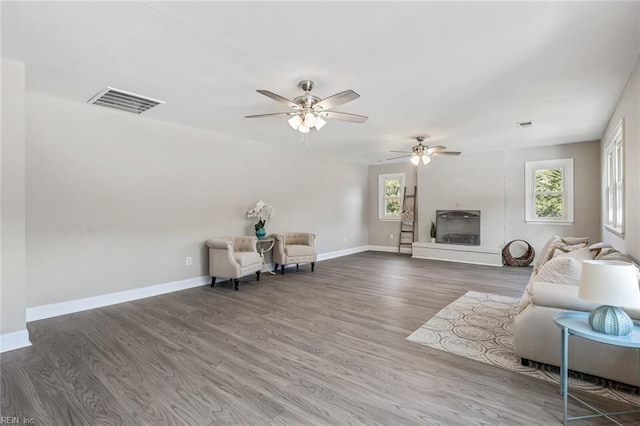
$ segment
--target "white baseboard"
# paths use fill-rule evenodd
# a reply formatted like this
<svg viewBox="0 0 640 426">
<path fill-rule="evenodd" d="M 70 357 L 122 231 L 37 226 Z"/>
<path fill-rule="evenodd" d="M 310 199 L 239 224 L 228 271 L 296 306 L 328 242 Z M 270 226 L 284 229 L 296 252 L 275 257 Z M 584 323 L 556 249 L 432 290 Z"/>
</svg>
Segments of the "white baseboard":
<svg viewBox="0 0 640 426">
<path fill-rule="evenodd" d="M 210 282 L 210 276 L 203 276 L 193 278 L 150 286 L 108 294 L 63 302 L 38 306 L 26 309 L 26 318 L 27 322 L 39 320 L 107 306 L 140 299 L 201 286 Z"/>
<path fill-rule="evenodd" d="M 29 333 L 27 329 L 3 334 L 0 334 L 0 353 L 9 351 L 29 346 L 31 345 L 29 338 Z"/>
<path fill-rule="evenodd" d="M 171 282 L 97 296 L 63 302 L 44 305 L 28 308 L 26 312 L 26 320 L 29 322 L 88 310 L 145 298 L 196 287 L 210 283 L 210 276 L 202 276 L 184 280 Z M 321 261 L 366 251 L 369 250 L 369 246 L 361 246 L 352 248 L 325 253 L 318 255 L 318 261 Z M 272 269 L 274 265 L 270 264 L 263 267 L 263 273 Z"/>
<path fill-rule="evenodd" d="M 318 261 L 322 261 L 353 254 L 364 252 L 369 250 L 369 246 L 360 246 L 336 251 L 319 254 L 317 258 Z"/>
</svg>

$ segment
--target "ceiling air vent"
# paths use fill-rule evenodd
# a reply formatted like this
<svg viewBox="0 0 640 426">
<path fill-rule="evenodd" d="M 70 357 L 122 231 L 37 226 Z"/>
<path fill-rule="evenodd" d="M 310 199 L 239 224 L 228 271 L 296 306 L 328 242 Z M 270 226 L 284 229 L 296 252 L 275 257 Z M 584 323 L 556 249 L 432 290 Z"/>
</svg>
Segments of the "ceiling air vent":
<svg viewBox="0 0 640 426">
<path fill-rule="evenodd" d="M 529 121 L 525 122 L 520 122 L 516 123 L 518 127 L 523 128 L 533 127 L 532 126 L 532 121 Z"/>
<path fill-rule="evenodd" d="M 147 110 L 165 102 L 125 91 L 123 90 L 107 87 L 89 100 L 88 103 L 116 109 L 137 114 L 139 114 Z"/>
</svg>

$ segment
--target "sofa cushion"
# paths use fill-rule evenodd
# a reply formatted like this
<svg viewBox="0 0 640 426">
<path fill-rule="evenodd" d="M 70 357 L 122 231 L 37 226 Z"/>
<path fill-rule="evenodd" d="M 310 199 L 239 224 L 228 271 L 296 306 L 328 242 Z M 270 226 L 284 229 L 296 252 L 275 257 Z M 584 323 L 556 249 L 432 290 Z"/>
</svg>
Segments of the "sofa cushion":
<svg viewBox="0 0 640 426">
<path fill-rule="evenodd" d="M 589 237 L 561 237 L 553 234 L 538 254 L 536 258 L 536 262 L 533 268 L 529 283 L 525 289 L 523 296 L 520 301 L 519 308 L 519 312 L 523 310 L 532 302 L 529 293 L 531 284 L 537 280 L 537 275 L 539 271 L 543 266 L 551 257 L 557 246 L 558 247 L 563 247 L 566 252 L 583 248 L 588 244 Z M 555 255 L 559 256 L 563 253 L 560 252 Z M 570 249 L 567 249 L 567 247 L 577 246 Z M 596 252 L 590 258 L 592 259 Z"/>
<path fill-rule="evenodd" d="M 248 267 L 257 263 L 261 263 L 261 259 L 260 255 L 256 252 L 235 252 L 234 255 L 236 259 L 242 268 Z"/>
<path fill-rule="evenodd" d="M 314 253 L 314 248 L 310 246 L 306 245 L 292 245 L 285 245 L 285 252 L 288 257 L 308 256 L 312 256 Z"/>
<path fill-rule="evenodd" d="M 552 259 L 545 263 L 536 276 L 536 281 L 579 286 L 580 277 L 582 266 L 582 260 L 569 256 L 563 256 Z"/>
<path fill-rule="evenodd" d="M 519 302 L 517 311 L 518 313 L 522 312 L 525 308 L 531 304 L 531 287 L 533 284 L 534 280 L 532 278 L 527 285 L 521 298 Z"/>
</svg>

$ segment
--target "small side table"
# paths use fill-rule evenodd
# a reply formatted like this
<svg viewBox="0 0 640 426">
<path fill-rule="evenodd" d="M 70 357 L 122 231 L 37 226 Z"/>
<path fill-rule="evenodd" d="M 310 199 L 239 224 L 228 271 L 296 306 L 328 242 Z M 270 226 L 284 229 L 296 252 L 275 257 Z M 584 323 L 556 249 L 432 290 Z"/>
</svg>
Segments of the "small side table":
<svg viewBox="0 0 640 426">
<path fill-rule="evenodd" d="M 266 266 L 265 258 L 264 253 L 269 251 L 273 249 L 275 242 L 275 237 L 268 236 L 263 238 L 259 238 L 257 244 L 257 249 L 259 250 L 263 265 Z M 275 272 L 271 270 L 266 271 L 275 276 Z"/>
<path fill-rule="evenodd" d="M 615 423 L 620 424 L 609 416 L 636 413 L 640 412 L 640 409 L 618 412 L 604 413 L 576 397 L 568 394 L 568 369 L 569 335 L 577 336 L 589 340 L 610 345 L 640 349 L 640 326 L 636 323 L 631 333 L 627 336 L 614 336 L 594 331 L 588 323 L 588 313 L 580 312 L 562 312 L 554 316 L 554 321 L 558 327 L 562 329 L 561 344 L 561 361 L 560 392 L 563 397 L 563 423 L 565 426 L 572 420 L 585 419 L 599 417 L 605 417 Z M 599 414 L 572 417 L 568 417 L 568 398 L 569 396 L 591 409 Z"/>
</svg>

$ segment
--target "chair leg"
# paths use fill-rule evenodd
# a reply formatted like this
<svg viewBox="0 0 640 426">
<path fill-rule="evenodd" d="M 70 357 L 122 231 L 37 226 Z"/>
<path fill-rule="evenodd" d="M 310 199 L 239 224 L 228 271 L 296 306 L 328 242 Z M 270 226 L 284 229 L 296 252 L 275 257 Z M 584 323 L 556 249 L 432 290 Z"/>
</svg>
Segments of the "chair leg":
<svg viewBox="0 0 640 426">
<path fill-rule="evenodd" d="M 278 265 L 279 267 L 278 263 L 273 264 L 275 265 L 274 270 L 275 271 L 279 270 L 278 269 Z"/>
<path fill-rule="evenodd" d="M 299 270 L 299 264 L 296 264 L 296 270 Z"/>
<path fill-rule="evenodd" d="M 216 278 L 214 277 L 212 277 L 211 286 L 212 287 L 214 287 Z"/>
<path fill-rule="evenodd" d="M 256 273 L 257 281 L 260 281 L 260 277 L 261 271 L 257 271 Z"/>
<path fill-rule="evenodd" d="M 285 264 L 281 265 L 281 275 L 284 275 L 285 265 L 283 265 Z"/>
<path fill-rule="evenodd" d="M 315 262 L 311 262 L 311 268 L 312 272 L 314 272 Z"/>
<path fill-rule="evenodd" d="M 234 279 L 234 283 L 235 291 L 239 291 L 238 290 L 239 279 Z"/>
</svg>

